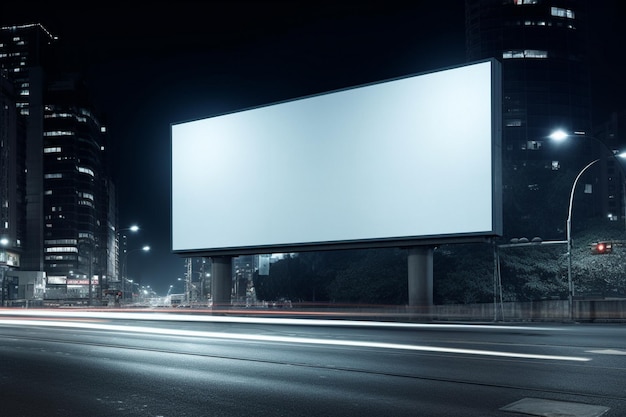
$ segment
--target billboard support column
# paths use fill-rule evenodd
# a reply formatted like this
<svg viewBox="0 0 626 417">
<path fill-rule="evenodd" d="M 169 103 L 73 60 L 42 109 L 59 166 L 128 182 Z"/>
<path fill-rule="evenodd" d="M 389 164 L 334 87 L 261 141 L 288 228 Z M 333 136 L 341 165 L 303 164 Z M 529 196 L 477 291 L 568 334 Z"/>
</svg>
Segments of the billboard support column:
<svg viewBox="0 0 626 417">
<path fill-rule="evenodd" d="M 232 256 L 219 256 L 211 258 L 212 263 L 211 268 L 212 290 L 213 307 L 231 306 L 232 274 Z"/>
<path fill-rule="evenodd" d="M 428 313 L 429 308 L 433 303 L 433 247 L 427 246 L 416 246 L 408 249 L 408 293 L 409 307 L 417 307 L 424 308 L 425 312 Z"/>
</svg>

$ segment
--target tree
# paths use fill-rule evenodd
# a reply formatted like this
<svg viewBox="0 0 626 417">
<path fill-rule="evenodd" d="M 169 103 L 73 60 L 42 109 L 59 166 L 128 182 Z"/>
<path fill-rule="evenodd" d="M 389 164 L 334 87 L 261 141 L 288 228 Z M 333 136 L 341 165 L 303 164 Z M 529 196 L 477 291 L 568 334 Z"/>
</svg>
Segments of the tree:
<svg viewBox="0 0 626 417">
<path fill-rule="evenodd" d="M 407 270 L 406 251 L 398 249 L 372 249 L 361 251 L 346 264 L 343 269 L 338 271 L 336 277 L 329 286 L 329 293 L 333 301 L 364 304 L 406 304 L 408 298 L 407 281 Z"/>
<path fill-rule="evenodd" d="M 353 250 L 308 252 L 286 257 L 272 264 L 269 276 L 253 276 L 257 297 L 262 300 L 275 300 L 282 297 L 301 302 L 337 302 L 391 304 L 405 304 L 408 296 L 407 287 L 406 253 L 399 249 L 370 249 L 366 250 Z"/>
<path fill-rule="evenodd" d="M 556 297 L 561 298 L 567 296 L 567 282 L 563 274 L 566 263 L 566 244 L 537 244 L 528 246 L 511 247 L 499 250 L 500 268 L 500 274 L 503 290 L 503 299 L 510 301 L 524 301 L 537 300 Z"/>
<path fill-rule="evenodd" d="M 626 274 L 624 270 L 626 263 L 626 232 L 623 224 L 609 221 L 604 219 L 592 219 L 583 222 L 583 228 L 576 231 L 573 237 L 572 264 L 572 278 L 575 289 L 575 294 L 582 295 L 626 296 Z M 593 242 L 608 241 L 612 243 L 613 249 L 610 253 L 598 255 L 591 250 Z"/>
<path fill-rule="evenodd" d="M 433 296 L 435 304 L 469 303 L 486 302 L 493 299 L 493 246 L 482 243 L 475 244 L 465 244 L 443 245 L 437 248 L 434 253 L 434 292 Z"/>
</svg>

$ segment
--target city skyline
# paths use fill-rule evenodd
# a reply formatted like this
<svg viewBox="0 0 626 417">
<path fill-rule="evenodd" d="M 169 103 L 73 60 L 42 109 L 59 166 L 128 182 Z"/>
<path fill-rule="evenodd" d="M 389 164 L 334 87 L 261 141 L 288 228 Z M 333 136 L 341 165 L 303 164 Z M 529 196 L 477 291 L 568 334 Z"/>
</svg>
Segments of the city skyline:
<svg viewBox="0 0 626 417">
<path fill-rule="evenodd" d="M 57 37 L 67 61 L 85 72 L 113 143 L 115 176 L 119 194 L 120 229 L 137 223 L 143 229 L 129 240 L 129 249 L 149 244 L 153 249 L 150 255 L 136 254 L 128 259 L 129 276 L 164 293 L 177 278 L 184 276 L 184 259 L 170 253 L 169 184 L 169 124 L 298 97 L 463 63 L 465 59 L 464 6 L 463 1 L 447 1 L 427 6 L 365 3 L 306 3 L 300 8 L 282 3 L 219 2 L 207 7 L 195 2 L 164 4 L 155 14 L 138 12 L 114 6 L 96 6 L 88 12 L 79 12 L 67 5 L 52 14 L 52 5 L 39 5 L 40 10 L 27 5 L 1 6 L 1 25 L 40 22 Z M 594 102 L 597 116 L 625 109 L 618 99 L 624 96 L 624 81 L 618 77 L 624 62 L 619 53 L 620 34 L 611 32 L 611 24 L 597 26 L 594 43 L 603 46 L 593 49 Z M 621 7 L 617 2 L 602 2 L 613 20 Z M 605 84 L 599 84 L 599 75 L 604 75 Z M 612 90 L 613 97 L 603 96 Z"/>
</svg>

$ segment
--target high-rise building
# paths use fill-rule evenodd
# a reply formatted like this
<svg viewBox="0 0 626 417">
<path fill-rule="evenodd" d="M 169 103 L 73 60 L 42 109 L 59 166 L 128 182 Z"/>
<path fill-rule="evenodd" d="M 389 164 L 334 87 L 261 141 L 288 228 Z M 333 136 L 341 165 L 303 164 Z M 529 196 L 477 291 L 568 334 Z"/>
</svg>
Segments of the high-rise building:
<svg viewBox="0 0 626 417">
<path fill-rule="evenodd" d="M 503 96 L 503 155 L 504 234 L 506 238 L 539 236 L 544 239 L 560 239 L 564 237 L 570 190 L 577 173 L 590 161 L 605 154 L 610 155 L 609 149 L 592 135 L 589 67 L 588 14 L 588 1 L 581 0 L 466 0 L 466 54 L 469 61 L 495 57 L 502 62 Z M 600 214 L 596 193 L 577 193 L 575 206 L 578 214 L 589 216 Z M 566 142 L 558 143 L 550 139 L 550 134 L 559 129 L 572 135 Z M 599 163 L 594 169 L 598 177 L 601 168 Z M 586 192 L 595 189 L 590 180 Z"/>
<path fill-rule="evenodd" d="M 600 183 L 601 186 L 599 203 L 601 212 L 610 220 L 626 222 L 626 218 L 622 216 L 626 203 L 626 195 L 625 190 L 626 184 L 623 179 L 626 172 L 623 160 L 616 158 L 610 158 L 602 161 L 602 167 L 603 177 L 607 180 Z M 594 124 L 594 136 L 601 139 L 610 149 L 617 153 L 620 149 L 626 136 L 626 110 L 619 112 L 613 112 L 608 118 L 608 120 L 602 123 Z"/>
<path fill-rule="evenodd" d="M 78 75 L 58 72 L 53 63 L 55 38 L 40 24 L 0 27 L 0 67 L 14 87 L 15 126 L 24 126 L 23 134 L 13 133 L 14 128 L 1 135 L 16 135 L 17 148 L 16 163 L 24 168 L 23 187 L 15 197 L 24 228 L 23 237 L 16 232 L 15 242 L 20 244 L 20 269 L 24 271 L 44 271 L 48 277 L 45 298 L 55 300 L 92 300 L 100 297 L 103 279 L 117 274 L 116 232 L 116 214 L 113 184 L 107 166 L 106 130 L 91 103 L 87 87 Z"/>
<path fill-rule="evenodd" d="M 105 147 L 105 130 L 90 107 L 88 93 L 85 86 L 75 77 L 66 77 L 49 82 L 44 110 L 44 205 L 44 268 L 48 276 L 48 293 L 52 294 L 56 290 L 67 294 L 68 298 L 85 298 L 99 289 L 103 258 L 101 252 L 106 246 L 105 222 L 108 211 Z M 89 277 L 94 279 L 89 286 Z"/>
<path fill-rule="evenodd" d="M 26 270 L 43 271 L 43 258 L 41 250 L 43 243 L 43 181 L 43 153 L 43 97 L 45 89 L 46 64 L 50 55 L 50 50 L 56 39 L 43 26 L 35 24 L 23 25 L 0 28 L 0 66 L 14 86 L 19 123 L 24 124 L 24 134 L 18 137 L 19 146 L 24 149 L 25 181 L 24 198 L 26 202 L 24 216 L 25 233 L 21 248 L 20 268 Z"/>
<path fill-rule="evenodd" d="M 9 270 L 19 268 L 19 263 L 25 229 L 25 198 L 25 185 L 23 140 L 18 140 L 24 133 L 16 113 L 16 99 L 13 84 L 5 75 L 4 71 L 0 70 L 0 300 L 4 300 L 9 298 L 6 275 Z"/>
</svg>

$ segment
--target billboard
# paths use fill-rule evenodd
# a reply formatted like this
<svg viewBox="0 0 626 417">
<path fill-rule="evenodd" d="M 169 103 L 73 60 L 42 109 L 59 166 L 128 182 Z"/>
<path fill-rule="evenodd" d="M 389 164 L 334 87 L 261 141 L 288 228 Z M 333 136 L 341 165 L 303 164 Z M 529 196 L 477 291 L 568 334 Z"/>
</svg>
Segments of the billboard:
<svg viewBox="0 0 626 417">
<path fill-rule="evenodd" d="M 501 126 L 500 65 L 495 59 L 366 85 L 171 125 L 172 174 L 171 216 L 172 252 L 208 256 L 362 247 L 400 246 L 456 240 L 474 240 L 501 234 L 500 159 Z"/>
</svg>

